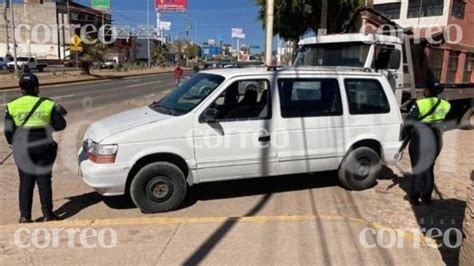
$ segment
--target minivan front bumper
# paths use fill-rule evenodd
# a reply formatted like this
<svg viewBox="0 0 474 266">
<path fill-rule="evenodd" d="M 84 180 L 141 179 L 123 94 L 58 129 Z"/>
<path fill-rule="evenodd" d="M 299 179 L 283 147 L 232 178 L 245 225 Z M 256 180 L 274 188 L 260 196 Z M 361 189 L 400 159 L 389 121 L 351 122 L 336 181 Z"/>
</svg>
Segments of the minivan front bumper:
<svg viewBox="0 0 474 266">
<path fill-rule="evenodd" d="M 97 164 L 87 159 L 85 160 L 79 154 L 79 161 L 80 173 L 85 183 L 91 187 L 95 190 L 100 194 L 106 196 L 117 196 L 125 194 L 125 189 L 129 171 L 129 166 L 122 164 Z M 81 149 L 81 154 L 83 153 Z"/>
</svg>

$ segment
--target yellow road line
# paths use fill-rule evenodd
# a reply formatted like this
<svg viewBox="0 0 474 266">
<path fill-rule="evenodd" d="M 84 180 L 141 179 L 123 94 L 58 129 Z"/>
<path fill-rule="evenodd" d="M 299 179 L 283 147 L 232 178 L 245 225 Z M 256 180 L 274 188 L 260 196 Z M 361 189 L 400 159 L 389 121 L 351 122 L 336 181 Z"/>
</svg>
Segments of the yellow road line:
<svg viewBox="0 0 474 266">
<path fill-rule="evenodd" d="M 362 219 L 339 215 L 296 215 L 294 216 L 260 216 L 238 217 L 150 217 L 128 218 L 105 219 L 91 220 L 68 220 L 46 223 L 20 224 L 0 225 L 0 231 L 17 230 L 23 228 L 61 228 L 94 227 L 117 226 L 150 225 L 196 224 L 217 224 L 229 222 L 242 223 L 264 224 L 274 222 L 293 222 L 316 221 L 323 221 L 348 222 L 356 224 L 365 225 L 376 230 L 388 229 L 393 231 L 406 240 L 416 241 L 424 245 L 437 245 L 434 239 L 425 237 L 421 234 L 416 234 L 410 231 L 389 227 L 379 223 L 369 221 Z"/>
</svg>

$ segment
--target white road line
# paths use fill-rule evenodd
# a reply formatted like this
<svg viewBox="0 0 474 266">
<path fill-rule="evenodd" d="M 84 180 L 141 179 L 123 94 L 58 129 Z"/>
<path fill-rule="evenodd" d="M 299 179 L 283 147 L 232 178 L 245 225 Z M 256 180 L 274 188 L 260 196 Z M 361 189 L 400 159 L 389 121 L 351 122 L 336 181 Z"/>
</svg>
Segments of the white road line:
<svg viewBox="0 0 474 266">
<path fill-rule="evenodd" d="M 155 94 L 152 94 L 145 96 L 145 98 L 150 98 L 155 96 Z"/>
<path fill-rule="evenodd" d="M 71 95 L 66 95 L 62 96 L 54 97 L 56 99 L 60 99 L 74 97 L 78 96 L 78 94 L 69 94 Z"/>
<path fill-rule="evenodd" d="M 153 81 L 155 82 L 150 82 L 138 84 L 128 86 L 125 88 L 131 88 L 138 87 L 146 85 L 157 84 L 155 83 L 160 83 L 163 81 Z"/>
<path fill-rule="evenodd" d="M 172 91 L 173 90 L 166 90 L 159 93 L 163 94 L 166 94 Z"/>
</svg>

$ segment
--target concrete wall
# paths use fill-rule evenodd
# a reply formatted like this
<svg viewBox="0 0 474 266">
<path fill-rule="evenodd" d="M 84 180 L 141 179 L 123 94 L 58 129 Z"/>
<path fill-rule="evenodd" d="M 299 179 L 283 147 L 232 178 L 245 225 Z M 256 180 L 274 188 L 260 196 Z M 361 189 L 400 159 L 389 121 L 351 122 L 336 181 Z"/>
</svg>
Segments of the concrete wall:
<svg viewBox="0 0 474 266">
<path fill-rule="evenodd" d="M 16 27 L 17 52 L 18 56 L 35 56 L 44 59 L 57 59 L 59 50 L 58 43 L 58 38 L 56 10 L 56 4 L 53 2 L 46 2 L 43 4 L 39 4 L 32 1 L 13 5 L 15 23 Z M 9 33 L 10 53 L 13 54 L 13 40 L 11 18 L 11 10 L 7 9 L 8 28 L 3 14 L 5 10 L 2 5 L 0 8 L 1 13 L 0 20 L 0 55 L 4 56 L 7 52 L 7 35 L 6 30 L 8 29 Z"/>
</svg>

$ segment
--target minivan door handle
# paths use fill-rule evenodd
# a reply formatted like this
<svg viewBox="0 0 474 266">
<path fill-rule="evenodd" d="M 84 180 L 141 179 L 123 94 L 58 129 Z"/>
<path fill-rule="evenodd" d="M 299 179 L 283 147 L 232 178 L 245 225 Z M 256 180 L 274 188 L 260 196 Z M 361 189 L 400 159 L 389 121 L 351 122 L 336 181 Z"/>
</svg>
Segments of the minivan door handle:
<svg viewBox="0 0 474 266">
<path fill-rule="evenodd" d="M 262 136 L 258 138 L 259 142 L 269 142 L 271 140 L 271 136 Z"/>
</svg>

